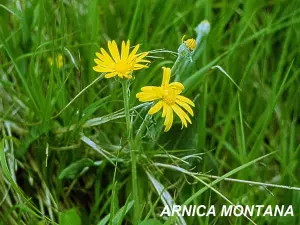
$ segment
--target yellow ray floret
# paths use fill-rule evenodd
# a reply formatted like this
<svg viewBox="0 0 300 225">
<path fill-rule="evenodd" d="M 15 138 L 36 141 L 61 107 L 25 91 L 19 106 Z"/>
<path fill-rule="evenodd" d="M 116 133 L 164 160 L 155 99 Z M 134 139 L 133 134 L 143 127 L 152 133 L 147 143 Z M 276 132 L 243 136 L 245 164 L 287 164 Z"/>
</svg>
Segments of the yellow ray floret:
<svg viewBox="0 0 300 225">
<path fill-rule="evenodd" d="M 164 126 L 165 124 L 165 132 L 169 131 L 173 123 L 174 113 L 179 117 L 182 123 L 182 126 L 187 127 L 187 123 L 192 123 L 188 113 L 192 116 L 194 115 L 191 106 L 195 106 L 193 102 L 189 99 L 181 95 L 180 95 L 184 88 L 183 84 L 179 82 L 174 82 L 170 83 L 171 72 L 171 68 L 162 67 L 163 71 L 163 78 L 161 86 L 157 87 L 158 86 L 146 86 L 141 89 L 141 92 L 137 93 L 136 96 L 141 102 L 146 102 L 158 100 L 154 106 L 152 106 L 148 112 L 151 115 L 156 113 L 162 109 L 162 117 L 165 117 Z"/>
<path fill-rule="evenodd" d="M 122 42 L 121 49 L 120 53 L 117 45 L 115 41 L 108 41 L 108 47 L 109 53 L 101 47 L 100 52 L 96 52 L 96 56 L 98 56 L 94 60 L 97 65 L 92 68 L 97 72 L 106 73 L 104 78 L 109 78 L 117 76 L 121 78 L 128 78 L 128 79 L 132 78 L 132 71 L 139 70 L 144 68 L 148 68 L 147 64 L 151 61 L 143 59 L 148 55 L 148 52 L 145 52 L 137 54 L 138 48 L 139 50 L 139 45 L 136 45 L 130 53 L 130 41 L 128 40 L 126 44 L 123 40 Z"/>
</svg>

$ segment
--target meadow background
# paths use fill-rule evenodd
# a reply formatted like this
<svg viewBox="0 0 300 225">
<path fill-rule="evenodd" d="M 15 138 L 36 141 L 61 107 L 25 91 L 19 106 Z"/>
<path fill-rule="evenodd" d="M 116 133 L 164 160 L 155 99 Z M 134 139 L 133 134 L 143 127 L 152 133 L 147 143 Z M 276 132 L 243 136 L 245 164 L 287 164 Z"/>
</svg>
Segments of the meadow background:
<svg viewBox="0 0 300 225">
<path fill-rule="evenodd" d="M 27 225 L 58 224 L 63 225 L 144 224 L 202 224 L 254 224 L 244 217 L 187 217 L 183 219 L 159 217 L 164 205 L 163 200 L 172 198 L 177 204 L 214 205 L 218 208 L 227 203 L 226 198 L 235 204 L 252 205 L 293 205 L 295 217 L 251 217 L 256 224 L 300 224 L 300 191 L 258 186 L 222 180 L 226 177 L 275 184 L 300 187 L 300 144 L 300 127 L 299 123 L 300 107 L 300 57 L 300 2 L 296 0 L 246 0 L 210 0 L 204 1 L 162 0 L 63 0 L 59 1 L 41 0 L 0 0 L 0 136 L 2 140 L 0 147 L 0 225 Z M 120 41 L 130 39 L 132 44 L 140 44 L 143 51 L 162 49 L 176 52 L 184 35 L 189 38 L 197 36 L 194 29 L 205 18 L 211 23 L 211 31 L 197 47 L 198 56 L 181 71 L 180 78 L 186 87 L 184 95 L 195 101 L 196 107 L 192 125 L 182 131 L 178 118 L 169 133 L 164 133 L 161 128 L 163 121 L 159 116 L 147 119 L 147 130 L 137 148 L 139 200 L 141 204 L 135 208 L 139 219 L 133 219 L 134 209 L 131 182 L 131 160 L 126 139 L 126 129 L 120 83 L 113 79 L 102 79 L 84 91 L 100 74 L 93 71 L 95 53 L 101 47 L 107 48 L 107 40 Z M 134 96 L 143 85 L 160 85 L 162 66 L 172 66 L 177 57 L 167 52 L 154 53 L 149 68 L 138 72 L 131 88 L 131 101 L 134 129 L 138 129 L 149 107 L 132 108 L 140 104 Z M 63 59 L 63 67 L 49 64 L 49 58 L 55 59 L 60 53 Z M 240 87 L 241 91 L 218 69 L 211 68 L 219 64 Z M 206 185 L 216 180 L 190 173 L 195 172 L 221 177 L 210 186 Z M 157 193 L 160 189 L 165 191 L 163 196 Z M 74 99 L 83 90 L 82 94 Z"/>
</svg>

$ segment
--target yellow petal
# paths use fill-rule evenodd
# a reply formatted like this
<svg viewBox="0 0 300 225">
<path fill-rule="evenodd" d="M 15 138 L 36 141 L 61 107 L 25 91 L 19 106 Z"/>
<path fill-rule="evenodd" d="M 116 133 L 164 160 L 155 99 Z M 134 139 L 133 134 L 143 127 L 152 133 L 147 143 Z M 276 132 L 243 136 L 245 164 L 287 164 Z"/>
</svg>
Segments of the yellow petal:
<svg viewBox="0 0 300 225">
<path fill-rule="evenodd" d="M 111 64 L 115 64 L 115 62 L 107 52 L 102 48 L 100 48 L 100 50 L 101 52 L 104 57 L 103 61 L 108 63 Z"/>
<path fill-rule="evenodd" d="M 147 65 L 139 64 L 135 64 L 133 69 L 136 70 L 143 69 L 144 68 L 148 68 L 148 66 Z"/>
<path fill-rule="evenodd" d="M 115 62 L 121 61 L 120 60 L 120 56 L 118 48 L 116 42 L 113 40 L 111 43 L 109 40 L 108 45 L 108 47 L 111 54 Z"/>
<path fill-rule="evenodd" d="M 179 95 L 178 95 L 175 97 L 179 100 L 187 103 L 194 107 L 195 107 L 195 104 L 189 99 L 183 96 Z"/>
<path fill-rule="evenodd" d="M 159 96 L 158 96 L 154 93 L 148 93 L 140 92 L 136 94 L 136 98 L 140 99 L 139 100 L 139 101 L 144 102 L 156 100 L 160 98 Z"/>
<path fill-rule="evenodd" d="M 123 78 L 123 75 L 125 74 L 121 73 L 117 73 L 117 76 L 121 78 Z"/>
<path fill-rule="evenodd" d="M 165 123 L 164 122 L 165 128 L 164 132 L 165 132 L 169 131 L 173 123 L 173 111 L 171 107 L 169 106 L 167 109 Z"/>
<path fill-rule="evenodd" d="M 152 92 L 141 92 L 137 93 L 137 96 L 143 96 L 141 97 L 152 95 L 158 97 L 156 98 L 160 98 L 161 97 L 160 93 L 159 93 L 155 91 L 150 91 Z"/>
<path fill-rule="evenodd" d="M 125 51 L 126 45 L 125 47 L 125 43 L 126 42 L 122 41 L 121 48 L 121 61 L 123 59 Z"/>
<path fill-rule="evenodd" d="M 143 87 L 140 89 L 144 92 L 154 92 L 159 88 L 155 86 L 146 86 L 144 87 Z"/>
<path fill-rule="evenodd" d="M 127 40 L 126 47 L 128 48 L 128 52 L 129 52 L 130 46 L 130 40 Z"/>
<path fill-rule="evenodd" d="M 136 63 L 135 62 L 134 67 L 139 67 L 146 68 L 144 67 L 148 68 L 148 66 L 143 64 Z"/>
<path fill-rule="evenodd" d="M 123 74 L 125 78 L 131 79 L 132 77 L 133 76 L 128 73 L 124 73 L 126 74 Z"/>
<path fill-rule="evenodd" d="M 182 114 L 187 121 L 191 124 L 192 124 L 192 122 L 190 118 L 186 112 L 184 111 L 179 107 L 177 107 L 181 110 Z"/>
<path fill-rule="evenodd" d="M 114 67 L 108 65 L 103 63 L 97 63 L 97 67 L 99 67 L 108 69 L 115 70 Z"/>
<path fill-rule="evenodd" d="M 169 84 L 169 88 L 170 87 L 173 89 L 180 90 L 180 91 L 184 90 L 184 87 L 182 83 L 178 82 L 173 82 Z"/>
<path fill-rule="evenodd" d="M 104 62 L 100 60 L 96 58 L 95 57 L 94 62 L 97 64 L 102 64 Z"/>
<path fill-rule="evenodd" d="M 167 105 L 166 104 L 165 111 L 165 118 L 166 116 L 164 123 L 165 127 L 168 123 L 169 121 L 169 114 L 170 108 L 172 110 L 171 106 Z"/>
<path fill-rule="evenodd" d="M 151 63 L 151 61 L 147 60 L 139 60 L 137 61 L 135 62 L 137 63 L 141 63 L 139 62 L 146 63 Z"/>
<path fill-rule="evenodd" d="M 187 127 L 187 124 L 186 117 L 183 115 L 186 114 L 180 107 L 175 104 L 171 106 L 173 107 L 172 108 L 176 114 L 177 114 L 181 121 L 183 126 Z"/>
<path fill-rule="evenodd" d="M 99 72 L 113 72 L 114 70 L 110 68 L 106 68 L 98 66 L 94 66 L 93 69 L 94 71 Z"/>
<path fill-rule="evenodd" d="M 146 93 L 150 93 L 155 95 L 159 98 L 162 98 L 163 96 L 163 91 L 161 87 L 151 86 L 146 86 L 140 89 L 142 90 L 142 91 Z"/>
<path fill-rule="evenodd" d="M 137 44 L 129 55 L 127 59 L 130 63 L 133 59 L 137 58 L 136 57 L 136 54 L 138 50 L 140 45 L 138 43 L 138 46 Z"/>
<path fill-rule="evenodd" d="M 104 57 L 101 53 L 97 52 L 95 53 L 97 57 L 103 61 L 104 61 Z"/>
<path fill-rule="evenodd" d="M 129 54 L 129 50 L 130 44 L 129 39 L 126 44 L 124 43 L 126 42 L 122 41 L 122 47 L 121 56 L 121 60 L 126 60 Z"/>
<path fill-rule="evenodd" d="M 179 114 L 180 112 L 181 116 L 183 116 L 191 125 L 192 123 L 189 117 L 186 112 L 181 109 L 178 105 L 174 104 L 173 106 L 172 104 L 172 109 L 174 105 L 174 109 L 175 107 Z"/>
<path fill-rule="evenodd" d="M 171 69 L 166 67 L 162 67 L 163 71 L 163 77 L 162 84 L 161 86 L 165 88 L 165 86 L 166 88 L 169 84 L 171 73 Z"/>
<path fill-rule="evenodd" d="M 187 111 L 189 112 L 191 116 L 195 116 L 194 115 L 192 108 L 186 103 L 179 100 L 176 100 L 176 103 L 181 106 Z"/>
<path fill-rule="evenodd" d="M 171 107 L 164 102 L 163 103 L 163 108 L 162 117 L 165 117 L 166 115 L 166 114 L 168 107 Z"/>
<path fill-rule="evenodd" d="M 111 72 L 113 73 L 109 73 L 105 74 L 105 78 L 110 78 L 115 76 L 118 74 L 115 72 Z"/>
<path fill-rule="evenodd" d="M 152 95 L 153 95 L 154 97 L 155 93 L 149 92 L 145 93 L 147 92 L 140 92 L 136 94 L 136 98 L 141 98 L 146 97 Z"/>
<path fill-rule="evenodd" d="M 136 62 L 140 62 L 142 59 L 148 55 L 148 52 L 145 52 L 138 54 L 136 60 Z M 147 61 L 148 61 L 148 60 L 147 59 Z M 150 61 L 149 60 L 149 62 L 150 62 Z"/>
<path fill-rule="evenodd" d="M 160 101 L 157 103 L 152 107 L 151 108 L 148 112 L 148 114 L 152 115 L 156 113 L 161 109 L 163 105 L 163 101 Z"/>
<path fill-rule="evenodd" d="M 95 58 L 94 61 L 98 66 L 103 67 L 109 68 L 113 68 L 113 67 L 110 63 L 110 65 L 102 61 L 97 58 Z"/>
</svg>

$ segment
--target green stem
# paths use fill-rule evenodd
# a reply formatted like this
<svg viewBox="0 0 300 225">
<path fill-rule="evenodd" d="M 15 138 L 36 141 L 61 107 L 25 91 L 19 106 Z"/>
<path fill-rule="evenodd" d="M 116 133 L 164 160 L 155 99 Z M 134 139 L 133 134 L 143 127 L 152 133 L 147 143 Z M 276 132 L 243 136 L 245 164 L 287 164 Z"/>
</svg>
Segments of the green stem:
<svg viewBox="0 0 300 225">
<path fill-rule="evenodd" d="M 128 82 L 126 79 L 122 84 L 123 88 L 123 92 L 124 104 L 125 115 L 127 131 L 127 137 L 129 143 L 131 139 L 131 131 L 130 114 L 130 103 L 129 105 L 130 93 L 128 83 Z"/>
<path fill-rule="evenodd" d="M 129 144 L 131 157 L 131 165 L 132 181 L 132 185 L 134 204 L 134 211 L 133 222 L 134 224 L 138 224 L 139 210 L 139 202 L 138 191 L 137 176 L 137 172 L 135 148 L 135 142 L 133 138 L 132 137 L 132 128 L 130 118 L 130 99 L 129 80 L 126 80 L 122 83 L 123 89 L 124 107 L 125 113 L 127 132 L 127 139 Z"/>
<path fill-rule="evenodd" d="M 178 56 L 171 69 L 171 74 L 176 76 L 175 79 L 175 80 L 179 80 L 179 73 L 176 72 L 180 72 L 178 70 L 179 62 L 180 62 L 182 57 L 179 55 Z"/>
</svg>

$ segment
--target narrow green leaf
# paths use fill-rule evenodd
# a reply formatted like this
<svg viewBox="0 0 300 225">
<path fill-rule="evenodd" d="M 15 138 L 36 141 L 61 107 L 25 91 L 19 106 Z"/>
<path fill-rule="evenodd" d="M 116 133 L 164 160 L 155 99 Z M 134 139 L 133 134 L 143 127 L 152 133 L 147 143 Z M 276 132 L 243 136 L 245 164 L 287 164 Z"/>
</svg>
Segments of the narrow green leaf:
<svg viewBox="0 0 300 225">
<path fill-rule="evenodd" d="M 59 178 L 60 179 L 73 179 L 77 177 L 86 167 L 89 167 L 94 165 L 94 163 L 91 159 L 85 158 L 71 164 L 60 173 Z"/>
<path fill-rule="evenodd" d="M 116 214 L 112 221 L 112 224 L 114 225 L 118 225 L 122 224 L 122 222 L 125 216 L 132 207 L 134 203 L 134 200 L 133 200 L 129 202 L 129 198 L 128 198 L 124 206 L 121 208 L 119 210 Z M 106 215 L 97 225 L 105 225 L 107 224 L 109 220 L 110 214 Z"/>
<path fill-rule="evenodd" d="M 122 222 L 125 216 L 132 207 L 134 203 L 134 200 L 133 200 L 129 202 L 128 203 L 128 198 L 126 202 L 126 203 L 116 214 L 112 222 L 113 225 L 118 225 L 122 224 Z"/>
</svg>

